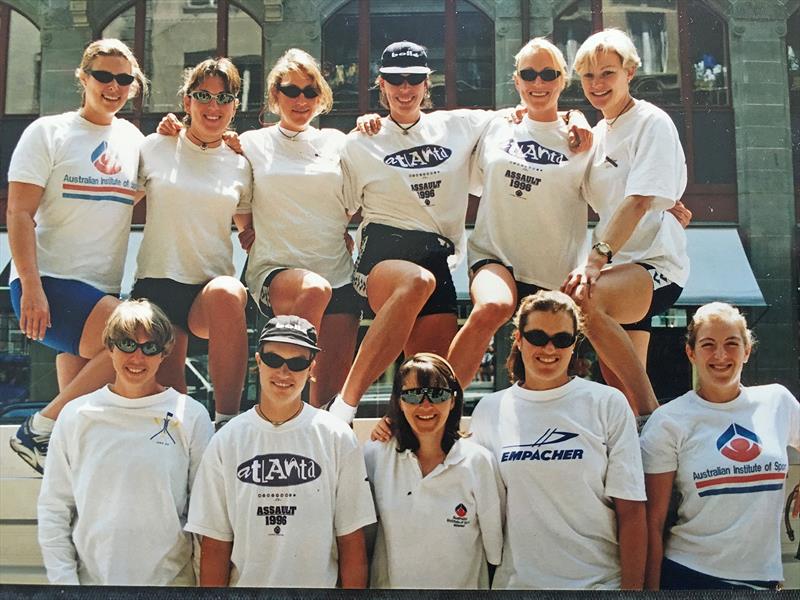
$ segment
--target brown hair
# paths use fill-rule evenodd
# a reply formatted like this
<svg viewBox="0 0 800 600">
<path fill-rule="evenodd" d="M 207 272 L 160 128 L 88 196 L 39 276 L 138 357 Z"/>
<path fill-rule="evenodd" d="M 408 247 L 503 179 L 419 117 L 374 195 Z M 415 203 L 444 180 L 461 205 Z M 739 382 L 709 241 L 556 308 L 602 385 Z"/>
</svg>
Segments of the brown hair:
<svg viewBox="0 0 800 600">
<path fill-rule="evenodd" d="M 241 87 L 241 78 L 238 70 L 231 60 L 225 57 L 205 59 L 195 67 L 187 68 L 184 72 L 183 82 L 178 94 L 184 97 L 196 89 L 205 79 L 216 76 L 223 80 L 226 92 L 238 97 Z M 182 121 L 187 125 L 191 125 L 191 117 L 187 112 Z"/>
<path fill-rule="evenodd" d="M 127 60 L 131 66 L 134 81 L 129 88 L 128 99 L 133 98 L 141 91 L 143 95 L 148 91 L 148 82 L 141 69 L 135 56 L 128 46 L 118 39 L 112 38 L 105 38 L 90 43 L 85 49 L 79 66 L 75 71 L 75 77 L 80 81 L 81 73 L 90 73 L 93 61 L 100 56 L 118 56 Z M 82 89 L 82 105 L 84 101 Z"/>
<path fill-rule="evenodd" d="M 146 299 L 124 300 L 115 309 L 107 320 L 102 336 L 104 345 L 111 351 L 114 342 L 126 338 L 135 339 L 137 330 L 141 329 L 152 341 L 164 348 L 164 355 L 168 354 L 174 344 L 174 331 L 171 322 L 162 310 L 155 304 Z"/>
<path fill-rule="evenodd" d="M 279 88 L 283 79 L 291 72 L 300 73 L 308 77 L 313 81 L 313 85 L 320 93 L 317 109 L 317 115 L 328 113 L 333 107 L 333 92 L 322 74 L 318 62 L 306 51 L 296 48 L 290 48 L 278 59 L 268 75 L 265 99 L 269 111 L 276 115 L 281 116 L 278 101 Z"/>
<path fill-rule="evenodd" d="M 701 306 L 693 316 L 691 322 L 687 325 L 686 343 L 690 348 L 694 348 L 697 340 L 697 333 L 701 325 L 713 320 L 723 321 L 737 325 L 740 330 L 741 336 L 745 344 L 746 348 L 752 348 L 756 342 L 753 332 L 748 328 L 746 319 L 738 309 L 727 303 L 721 302 L 713 302 Z"/>
<path fill-rule="evenodd" d="M 583 333 L 583 316 L 579 308 L 571 297 L 561 292 L 542 290 L 523 298 L 513 320 L 515 328 L 515 333 L 523 331 L 527 323 L 528 317 L 532 312 L 541 311 L 555 313 L 564 312 L 570 317 L 576 334 Z M 512 343 L 512 347 L 506 362 L 506 367 L 508 371 L 511 383 L 525 382 L 525 369 L 520 349 L 516 343 Z"/>
<path fill-rule="evenodd" d="M 428 109 L 433 107 L 430 90 L 431 85 L 430 72 L 425 80 L 425 93 L 420 108 L 423 109 Z M 375 78 L 375 85 L 379 91 L 379 102 L 382 107 L 390 110 L 388 98 L 384 90 L 380 85 L 382 78 L 380 74 Z"/>
<path fill-rule="evenodd" d="M 454 404 L 446 421 L 441 444 L 442 450 L 447 454 L 458 439 L 464 436 L 459 428 L 463 409 L 463 391 L 450 364 L 441 356 L 431 353 L 418 353 L 405 360 L 397 371 L 395 376 L 387 414 L 391 421 L 392 434 L 397 440 L 399 453 L 408 450 L 415 452 L 419 447 L 419 442 L 400 407 L 400 397 L 405 379 L 412 373 L 416 376 L 419 387 L 439 386 L 448 388 L 453 391 Z"/>
</svg>

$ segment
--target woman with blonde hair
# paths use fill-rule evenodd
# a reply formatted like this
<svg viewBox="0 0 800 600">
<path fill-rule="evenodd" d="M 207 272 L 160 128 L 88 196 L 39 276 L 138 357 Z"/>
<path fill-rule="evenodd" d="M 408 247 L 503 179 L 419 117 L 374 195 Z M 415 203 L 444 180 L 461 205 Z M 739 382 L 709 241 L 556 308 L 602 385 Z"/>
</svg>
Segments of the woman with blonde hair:
<svg viewBox="0 0 800 600">
<path fill-rule="evenodd" d="M 489 449 L 499 464 L 499 471 L 506 489 L 504 546 L 501 564 L 494 575 L 493 588 L 643 589 L 646 541 L 644 482 L 635 420 L 622 393 L 613 388 L 571 376 L 568 370 L 577 339 L 582 330 L 582 315 L 572 299 L 559 292 L 541 291 L 523 299 L 516 314 L 512 350 L 506 363 L 514 386 L 483 397 L 472 413 L 471 428 L 474 441 Z"/>
<path fill-rule="evenodd" d="M 649 546 L 647 565 L 647 589 L 776 589 L 783 578 L 781 555 L 780 525 L 788 467 L 787 446 L 800 450 L 800 404 L 782 385 L 742 386 L 741 373 L 753 350 L 753 337 L 742 314 L 735 308 L 719 301 L 699 307 L 688 327 L 685 349 L 696 377 L 695 389 L 657 409 L 643 429 L 641 443 L 647 489 L 647 511 Z M 677 522 L 664 531 L 672 490 L 678 494 Z"/>
<path fill-rule="evenodd" d="M 163 309 L 176 327 L 176 346 L 161 366 L 159 381 L 182 392 L 186 391 L 185 364 L 189 333 L 209 340 L 209 370 L 214 390 L 217 428 L 238 413 L 247 365 L 248 345 L 244 310 L 247 299 L 246 290 L 236 276 L 232 257 L 231 222 L 241 231 L 249 227 L 252 174 L 249 162 L 221 141 L 235 114 L 241 83 L 238 71 L 229 58 L 206 59 L 186 72 L 181 90 L 187 127 L 176 136 L 149 135 L 142 146 L 139 180 L 147 195 L 147 220 L 137 262 L 136 280 L 132 292 L 133 298 L 147 298 Z"/>
<path fill-rule="evenodd" d="M 642 416 L 651 413 L 658 405 L 645 370 L 652 315 L 665 311 L 678 299 L 690 273 L 684 228 L 669 210 L 675 207 L 686 186 L 686 164 L 678 133 L 670 117 L 655 105 L 631 97 L 630 82 L 641 62 L 631 39 L 623 31 L 608 29 L 590 36 L 578 49 L 573 68 L 579 74 L 586 98 L 604 117 L 594 128 L 594 149 L 584 188 L 585 198 L 599 215 L 599 222 L 593 233 L 593 246 L 583 264 L 568 275 L 561 288 L 579 302 L 587 320 L 586 332 L 600 359 L 606 381 L 624 391 L 634 411 Z"/>
<path fill-rule="evenodd" d="M 118 304 L 133 206 L 137 198 L 137 175 L 140 145 L 144 137 L 132 123 L 115 117 L 128 100 L 146 89 L 147 82 L 131 50 L 117 39 L 100 39 L 88 45 L 75 74 L 83 95 L 79 110 L 39 118 L 25 130 L 12 155 L 8 176 L 9 184 L 7 222 L 12 259 L 10 278 L 10 298 L 24 335 L 60 352 L 56 359 L 59 393 L 45 408 L 28 418 L 10 440 L 11 448 L 39 473 L 43 472 L 48 443 L 55 419 L 67 402 L 112 380 L 113 370 L 101 336 L 107 318 Z"/>
</svg>

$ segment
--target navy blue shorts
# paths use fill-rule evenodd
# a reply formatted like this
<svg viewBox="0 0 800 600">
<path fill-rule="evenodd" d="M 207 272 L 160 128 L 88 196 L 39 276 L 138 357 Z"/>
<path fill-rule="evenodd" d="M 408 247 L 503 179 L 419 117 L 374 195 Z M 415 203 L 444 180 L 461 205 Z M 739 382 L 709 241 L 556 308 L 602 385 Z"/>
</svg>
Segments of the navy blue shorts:
<svg viewBox="0 0 800 600">
<path fill-rule="evenodd" d="M 366 298 L 366 282 L 371 269 L 384 260 L 404 260 L 425 268 L 435 276 L 436 287 L 421 310 L 419 316 L 434 314 L 457 314 L 457 304 L 456 291 L 448 263 L 448 257 L 454 254 L 455 248 L 451 240 L 435 233 L 401 229 L 376 223 L 370 223 L 364 227 L 361 237 L 361 245 L 353 279 L 354 286 L 357 293 Z M 365 316 L 373 313 L 366 302 Z"/>
<path fill-rule="evenodd" d="M 634 263 L 643 267 L 650 275 L 653 282 L 653 293 L 650 306 L 647 313 L 641 320 L 634 323 L 620 325 L 625 331 L 643 331 L 650 332 L 652 328 L 651 323 L 651 317 L 664 312 L 675 304 L 684 288 L 669 280 L 654 267 L 646 263 Z"/>
<path fill-rule="evenodd" d="M 547 289 L 534 284 L 522 282 L 514 279 L 517 293 L 517 309 L 525 297 Z M 513 267 L 508 266 L 495 259 L 483 259 L 473 264 L 470 268 L 470 270 L 474 276 L 481 268 L 489 264 L 497 264 L 506 268 L 512 276 L 514 276 Z"/>
<path fill-rule="evenodd" d="M 660 586 L 660 590 L 692 590 L 696 589 L 717 590 L 777 590 L 778 581 L 743 580 L 721 578 L 696 571 L 664 557 L 662 562 Z"/>
<path fill-rule="evenodd" d="M 40 279 L 49 305 L 51 326 L 47 329 L 42 343 L 60 352 L 64 352 L 78 356 L 80 340 L 86 320 L 98 302 L 108 294 L 81 281 L 44 276 Z M 18 319 L 20 315 L 20 304 L 22 289 L 20 279 L 15 279 L 10 284 L 10 292 L 12 307 Z"/>
</svg>

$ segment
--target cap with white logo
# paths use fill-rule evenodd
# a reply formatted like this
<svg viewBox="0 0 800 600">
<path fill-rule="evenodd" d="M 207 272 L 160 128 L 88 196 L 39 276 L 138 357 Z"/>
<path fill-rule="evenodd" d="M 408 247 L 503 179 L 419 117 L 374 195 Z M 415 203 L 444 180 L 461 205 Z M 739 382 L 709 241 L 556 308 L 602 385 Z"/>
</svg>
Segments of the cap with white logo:
<svg viewBox="0 0 800 600">
<path fill-rule="evenodd" d="M 431 72 L 427 64 L 427 51 L 423 46 L 409 41 L 395 42 L 386 47 L 382 54 L 379 72 L 389 74 L 393 73 L 422 74 L 426 74 Z"/>
</svg>

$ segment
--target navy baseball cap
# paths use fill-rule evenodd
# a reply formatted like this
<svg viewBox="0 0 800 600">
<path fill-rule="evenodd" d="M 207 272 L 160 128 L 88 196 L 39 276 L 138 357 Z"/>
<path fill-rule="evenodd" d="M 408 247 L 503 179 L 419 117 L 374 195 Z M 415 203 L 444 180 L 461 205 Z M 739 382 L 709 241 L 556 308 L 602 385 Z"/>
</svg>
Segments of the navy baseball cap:
<svg viewBox="0 0 800 600">
<path fill-rule="evenodd" d="M 385 48 L 382 54 L 381 61 L 380 73 L 426 74 L 432 72 L 427 63 L 427 51 L 423 46 L 409 41 L 401 41 L 392 43 Z"/>
<path fill-rule="evenodd" d="M 317 333 L 315 327 L 308 321 L 301 317 L 293 315 L 281 315 L 271 318 L 261 332 L 258 343 L 259 347 L 266 342 L 279 342 L 291 344 L 311 349 L 316 352 L 322 350 L 317 345 Z"/>
</svg>

